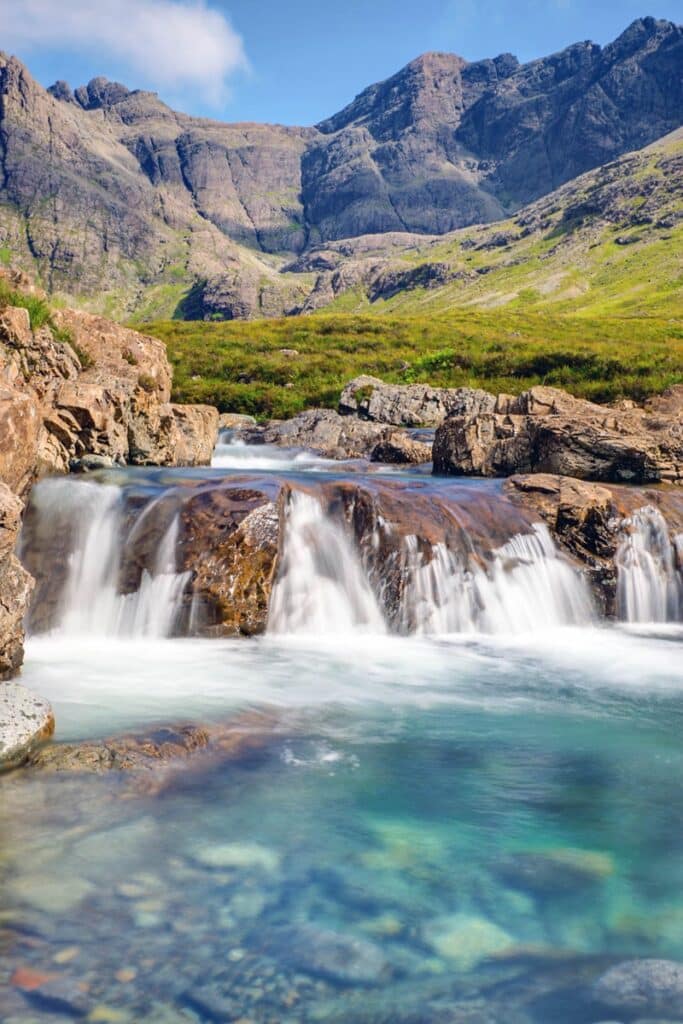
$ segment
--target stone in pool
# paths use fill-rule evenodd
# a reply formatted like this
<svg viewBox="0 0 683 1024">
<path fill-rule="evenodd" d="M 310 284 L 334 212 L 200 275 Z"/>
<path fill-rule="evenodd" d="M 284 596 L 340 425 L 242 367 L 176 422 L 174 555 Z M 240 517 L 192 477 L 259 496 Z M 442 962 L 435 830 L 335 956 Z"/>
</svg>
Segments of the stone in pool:
<svg viewBox="0 0 683 1024">
<path fill-rule="evenodd" d="M 54 715 L 49 703 L 20 684 L 16 683 L 0 683 L 0 770 L 16 767 L 24 762 L 33 751 L 53 735 L 55 727 Z"/>
<path fill-rule="evenodd" d="M 425 930 L 424 940 L 439 956 L 451 962 L 460 970 L 468 970 L 495 954 L 514 946 L 515 940 L 506 932 L 493 922 L 481 917 L 464 913 L 457 913 L 438 918 L 429 923 Z"/>
<path fill-rule="evenodd" d="M 598 851 L 566 849 L 543 851 L 521 851 L 508 853 L 493 866 L 498 877 L 514 888 L 528 891 L 538 896 L 552 896 L 592 887 L 601 882 L 613 872 L 613 864 L 609 856 Z"/>
<path fill-rule="evenodd" d="M 343 985 L 374 985 L 387 980 L 391 972 L 390 964 L 378 946 L 371 942 L 347 933 L 339 932 L 309 923 L 303 923 L 272 930 L 267 943 L 267 952 L 296 970 Z"/>
<path fill-rule="evenodd" d="M 260 869 L 269 873 L 275 872 L 279 868 L 280 858 L 277 852 L 257 843 L 240 842 L 211 844 L 195 849 L 192 854 L 195 861 L 206 867 L 219 870 L 232 869 Z"/>
<path fill-rule="evenodd" d="M 674 1018 L 683 1015 L 683 962 L 659 959 L 641 959 L 621 962 L 604 973 L 595 984 L 593 992 L 598 1003 L 612 1011 L 629 1015 L 637 1014 L 644 1017 Z"/>
</svg>

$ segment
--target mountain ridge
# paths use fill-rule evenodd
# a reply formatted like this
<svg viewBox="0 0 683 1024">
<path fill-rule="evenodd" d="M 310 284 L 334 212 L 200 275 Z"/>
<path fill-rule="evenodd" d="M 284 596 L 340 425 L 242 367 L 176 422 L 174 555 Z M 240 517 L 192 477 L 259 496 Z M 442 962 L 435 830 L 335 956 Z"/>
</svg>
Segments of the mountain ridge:
<svg viewBox="0 0 683 1024">
<path fill-rule="evenodd" d="M 421 55 L 385 81 L 368 86 L 337 114 L 311 127 L 211 121 L 173 111 L 156 94 L 97 78 L 73 91 L 64 81 L 44 90 L 17 59 L 0 54 L 0 252 L 39 275 L 49 289 L 121 316 L 177 315 L 268 316 L 303 310 L 316 283 L 315 270 L 289 270 L 299 257 L 324 244 L 372 235 L 442 235 L 471 225 L 499 221 L 584 172 L 649 143 L 683 123 L 683 28 L 671 22 L 637 18 L 611 45 L 580 43 L 523 65 L 509 54 L 470 63 L 453 54 L 433 52 Z"/>
</svg>

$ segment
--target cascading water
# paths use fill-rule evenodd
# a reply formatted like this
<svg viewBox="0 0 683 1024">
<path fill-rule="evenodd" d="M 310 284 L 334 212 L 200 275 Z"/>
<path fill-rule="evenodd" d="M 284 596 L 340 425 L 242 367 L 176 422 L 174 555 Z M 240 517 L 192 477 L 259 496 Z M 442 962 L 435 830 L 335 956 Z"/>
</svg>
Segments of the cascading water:
<svg viewBox="0 0 683 1024">
<path fill-rule="evenodd" d="M 592 604 L 585 582 L 559 555 L 546 527 L 536 523 L 532 533 L 517 535 L 494 552 L 490 564 L 469 568 L 442 543 L 434 545 L 427 559 L 421 554 L 415 537 L 406 538 L 407 583 L 402 597 L 401 622 L 403 627 L 424 634 L 442 634 L 464 632 L 506 633 L 525 632 L 564 625 L 576 625 L 588 623 L 592 616 Z"/>
<path fill-rule="evenodd" d="M 519 534 L 493 552 L 491 560 L 471 567 L 443 543 L 434 544 L 425 555 L 416 536 L 405 537 L 402 570 L 403 581 L 397 625 L 402 632 L 441 634 L 469 632 L 518 633 L 559 626 L 585 624 L 592 619 L 592 603 L 584 579 L 559 555 L 546 527 L 537 523 L 530 534 Z M 381 586 L 374 592 L 367 569 L 343 525 L 325 514 L 319 500 L 308 494 L 293 491 L 288 505 L 283 556 L 271 603 L 269 632 L 283 633 L 385 632 L 387 627 L 381 608 Z"/>
<path fill-rule="evenodd" d="M 635 512 L 622 523 L 622 538 L 616 557 L 618 572 L 617 595 L 617 609 L 619 618 L 630 623 L 663 623 L 683 620 L 683 574 L 679 566 L 683 563 L 683 538 L 677 538 L 679 549 L 671 541 L 666 521 L 657 508 L 646 506 Z"/>
<path fill-rule="evenodd" d="M 273 590 L 267 630 L 272 633 L 336 634 L 357 631 L 386 633 L 386 623 L 357 553 L 341 526 L 326 516 L 319 501 L 307 493 L 295 491 L 291 493 L 286 514 L 285 543 L 277 582 Z"/>
<path fill-rule="evenodd" d="M 138 589 L 128 594 L 118 591 L 124 541 L 122 491 L 117 487 L 87 482 L 69 483 L 67 491 L 63 481 L 48 481 L 36 488 L 33 500 L 42 515 L 48 515 L 54 503 L 59 503 L 62 517 L 66 513 L 72 539 L 57 625 L 59 631 L 70 635 L 135 636 L 165 637 L 172 634 L 180 612 L 189 574 L 177 572 L 176 559 L 179 525 L 177 515 L 172 518 L 158 546 L 151 570 L 143 569 Z"/>
</svg>

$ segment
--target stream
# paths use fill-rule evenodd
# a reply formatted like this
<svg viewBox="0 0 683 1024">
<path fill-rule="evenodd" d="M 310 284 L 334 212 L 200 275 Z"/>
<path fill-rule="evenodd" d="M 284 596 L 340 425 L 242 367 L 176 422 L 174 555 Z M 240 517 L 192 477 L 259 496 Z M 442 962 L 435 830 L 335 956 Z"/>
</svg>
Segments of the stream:
<svg viewBox="0 0 683 1024">
<path fill-rule="evenodd" d="M 616 1018 L 595 996 L 594 981 L 611 964 L 633 957 L 683 958 L 683 582 L 659 523 L 645 513 L 620 555 L 620 622 L 600 621 L 587 586 L 540 525 L 516 520 L 496 481 L 437 480 L 425 472 L 334 462 L 309 453 L 236 443 L 225 437 L 209 470 L 120 470 L 41 482 L 34 490 L 23 545 L 42 552 L 40 537 L 57 529 L 66 546 L 43 567 L 46 584 L 59 577 L 59 599 L 47 627 L 29 635 L 22 681 L 54 704 L 58 740 L 88 740 L 175 722 L 218 722 L 247 715 L 273 724 L 266 742 L 249 757 L 178 773 L 161 791 L 122 777 L 15 773 L 0 788 L 0 1019 L 7 1024 L 77 1019 L 154 1024 L 213 1021 L 498 1024 L 595 1024 Z M 180 564 L 187 489 L 224 483 L 287 489 L 282 556 L 263 636 L 199 636 L 189 570 Z M 379 494 L 385 509 L 439 508 L 439 533 L 402 536 L 395 562 L 382 564 L 385 521 L 360 545 L 322 493 L 337 481 Z M 119 592 L 133 540 L 158 516 L 158 542 L 134 592 Z M 400 592 L 384 584 L 391 573 L 402 581 Z"/>
</svg>

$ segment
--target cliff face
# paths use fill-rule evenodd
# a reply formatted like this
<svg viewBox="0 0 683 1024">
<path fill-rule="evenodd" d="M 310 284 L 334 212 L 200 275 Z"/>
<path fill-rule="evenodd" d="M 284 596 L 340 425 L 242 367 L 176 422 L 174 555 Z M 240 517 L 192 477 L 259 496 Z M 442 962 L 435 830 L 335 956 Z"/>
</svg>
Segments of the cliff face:
<svg viewBox="0 0 683 1024">
<path fill-rule="evenodd" d="M 0 238 L 4 252 L 38 269 L 47 288 L 87 297 L 108 291 L 114 311 L 176 312 L 187 315 L 212 313 L 201 305 L 205 281 L 220 298 L 215 310 L 226 316 L 271 315 L 301 309 L 312 282 L 280 271 L 287 260 L 324 241 L 387 232 L 442 233 L 471 224 L 493 221 L 583 172 L 660 137 L 683 123 L 683 28 L 648 18 L 637 21 L 609 47 L 582 42 L 550 57 L 521 66 L 511 54 L 470 64 L 455 55 L 432 53 L 420 57 L 390 79 L 366 89 L 347 108 L 313 128 L 212 122 L 174 112 L 155 96 L 98 78 L 74 92 L 63 81 L 44 91 L 17 60 L 0 54 Z"/>
</svg>

